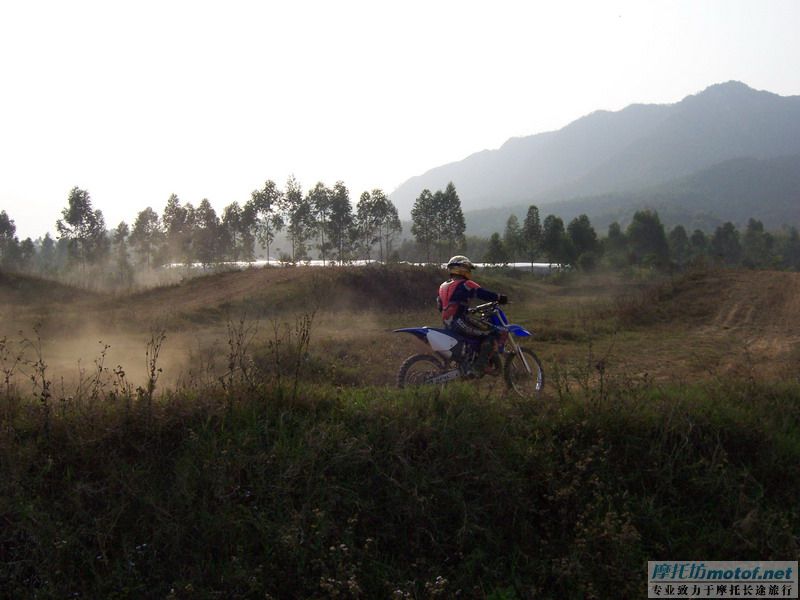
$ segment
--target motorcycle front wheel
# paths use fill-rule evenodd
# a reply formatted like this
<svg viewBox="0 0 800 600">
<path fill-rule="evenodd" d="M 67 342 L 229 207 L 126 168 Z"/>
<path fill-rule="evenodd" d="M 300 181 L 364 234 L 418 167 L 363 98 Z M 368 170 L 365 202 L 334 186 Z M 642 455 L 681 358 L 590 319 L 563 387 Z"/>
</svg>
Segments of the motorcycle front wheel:
<svg viewBox="0 0 800 600">
<path fill-rule="evenodd" d="M 402 363 L 398 372 L 397 379 L 397 386 L 401 388 L 424 385 L 428 385 L 432 382 L 430 380 L 444 372 L 444 367 L 441 361 L 434 356 L 427 354 L 417 354 L 409 357 Z"/>
<path fill-rule="evenodd" d="M 518 353 L 507 354 L 505 362 L 504 371 L 504 377 L 508 388 L 523 398 L 531 398 L 540 394 L 544 385 L 544 372 L 539 358 L 530 350 L 522 348 L 520 350 L 525 356 L 526 367 Z"/>
</svg>

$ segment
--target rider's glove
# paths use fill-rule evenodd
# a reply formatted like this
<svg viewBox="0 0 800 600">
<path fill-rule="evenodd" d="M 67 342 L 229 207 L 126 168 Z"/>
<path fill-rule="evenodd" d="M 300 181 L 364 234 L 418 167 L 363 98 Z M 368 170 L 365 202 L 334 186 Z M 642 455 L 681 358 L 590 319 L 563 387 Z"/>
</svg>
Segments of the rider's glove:
<svg viewBox="0 0 800 600">
<path fill-rule="evenodd" d="M 502 305 L 507 304 L 508 300 L 507 296 L 503 294 L 498 294 L 498 303 Z"/>
</svg>

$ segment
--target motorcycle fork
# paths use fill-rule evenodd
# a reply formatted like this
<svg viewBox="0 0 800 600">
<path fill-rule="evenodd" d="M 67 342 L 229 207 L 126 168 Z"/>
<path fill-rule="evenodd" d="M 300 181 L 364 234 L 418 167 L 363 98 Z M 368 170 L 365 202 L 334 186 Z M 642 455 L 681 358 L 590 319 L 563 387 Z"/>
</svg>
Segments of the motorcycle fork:
<svg viewBox="0 0 800 600">
<path fill-rule="evenodd" d="M 519 345 L 514 338 L 513 335 L 509 335 L 507 340 L 511 345 L 513 349 L 513 353 L 518 355 L 522 362 L 528 374 L 532 373 L 530 366 L 527 361 L 525 355 L 521 350 Z"/>
</svg>

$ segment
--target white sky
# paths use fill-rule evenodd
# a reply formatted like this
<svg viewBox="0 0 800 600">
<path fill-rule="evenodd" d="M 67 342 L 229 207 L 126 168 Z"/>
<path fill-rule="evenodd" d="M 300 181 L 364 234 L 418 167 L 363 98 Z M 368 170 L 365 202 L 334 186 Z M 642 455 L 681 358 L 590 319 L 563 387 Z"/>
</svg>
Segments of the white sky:
<svg viewBox="0 0 800 600">
<path fill-rule="evenodd" d="M 72 187 L 87 189 L 111 228 L 123 220 L 132 223 L 139 211 L 150 205 L 160 214 L 173 191 L 185 203 L 209 199 L 218 212 L 235 199 L 242 204 L 268 177 L 282 186 L 292 172 L 307 189 L 317 182 L 345 181 L 355 202 L 363 190 L 380 187 L 389 193 L 406 178 L 486 148 L 497 148 L 510 137 L 555 130 L 596 109 L 618 110 L 632 103 L 672 103 L 713 84 L 733 79 L 783 95 L 800 95 L 800 0 L 585 1 L 337 1 L 66 0 L 0 0 L 0 208 L 15 220 L 19 239 L 52 233 Z"/>
</svg>

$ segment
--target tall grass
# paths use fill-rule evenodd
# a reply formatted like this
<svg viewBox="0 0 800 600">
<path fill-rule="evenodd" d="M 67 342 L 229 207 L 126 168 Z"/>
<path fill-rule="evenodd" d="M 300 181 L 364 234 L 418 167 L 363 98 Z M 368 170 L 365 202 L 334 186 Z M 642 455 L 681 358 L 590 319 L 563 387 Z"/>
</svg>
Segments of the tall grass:
<svg viewBox="0 0 800 600">
<path fill-rule="evenodd" d="M 598 402 L 578 389 L 536 404 L 480 395 L 467 387 L 419 392 L 377 388 L 342 390 L 329 385 L 273 381 L 245 389 L 231 402 L 230 389 L 220 386 L 166 393 L 153 403 L 141 394 L 93 405 L 73 403 L 49 416 L 48 434 L 34 402 L 17 399 L 17 410 L 3 410 L 0 445 L 0 587 L 9 597 L 64 598 L 367 598 L 386 597 L 599 598 L 643 596 L 646 560 L 686 557 L 705 559 L 797 559 L 800 522 L 795 500 L 800 487 L 800 385 L 721 381 L 692 386 L 616 385 Z"/>
<path fill-rule="evenodd" d="M 93 367 L 72 391 L 54 381 L 38 338 L 0 341 L 0 596 L 15 598 L 604 598 L 644 597 L 647 559 L 797 559 L 800 530 L 800 382 L 763 382 L 754 371 L 689 385 L 609 370 L 613 348 L 590 347 L 585 360 L 549 366 L 550 394 L 531 402 L 483 393 L 468 385 L 429 390 L 399 390 L 351 385 L 359 375 L 342 367 L 311 352 L 312 312 L 287 323 L 228 321 L 228 345 L 215 362 L 168 390 L 160 378 L 159 356 L 169 337 L 155 329 L 145 349 L 145 383 L 136 387 L 121 366 L 107 367 L 104 344 Z M 609 316 L 637 324 L 660 320 L 649 305 L 670 303 L 684 280 L 666 282 L 655 300 L 643 296 Z M 377 271 L 375 286 L 407 280 Z"/>
</svg>

